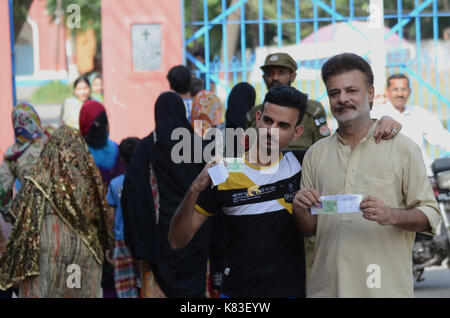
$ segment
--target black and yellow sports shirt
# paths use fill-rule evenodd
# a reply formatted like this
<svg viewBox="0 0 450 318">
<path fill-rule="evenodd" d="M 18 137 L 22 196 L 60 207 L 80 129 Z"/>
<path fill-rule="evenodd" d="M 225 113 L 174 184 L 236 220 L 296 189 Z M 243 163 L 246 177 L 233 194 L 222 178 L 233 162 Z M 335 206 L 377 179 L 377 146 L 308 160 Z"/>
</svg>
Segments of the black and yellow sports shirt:
<svg viewBox="0 0 450 318">
<path fill-rule="evenodd" d="M 197 211 L 209 216 L 219 213 L 224 213 L 225 241 L 225 265 L 223 287 L 222 292 L 226 295 L 232 297 L 305 297 L 305 267 L 303 238 L 293 223 L 292 216 L 292 200 L 299 189 L 301 174 L 301 164 L 295 155 L 291 151 L 281 155 L 279 161 L 269 167 L 262 169 L 245 162 L 242 171 L 229 173 L 228 179 L 223 183 L 212 188 L 208 187 L 200 195 L 196 205 Z"/>
</svg>

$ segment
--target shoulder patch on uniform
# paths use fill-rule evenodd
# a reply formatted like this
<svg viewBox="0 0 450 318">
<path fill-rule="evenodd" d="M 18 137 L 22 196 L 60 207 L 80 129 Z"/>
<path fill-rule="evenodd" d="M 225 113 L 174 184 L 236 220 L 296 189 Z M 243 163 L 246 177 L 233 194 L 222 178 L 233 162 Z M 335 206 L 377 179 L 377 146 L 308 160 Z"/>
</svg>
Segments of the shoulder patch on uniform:
<svg viewBox="0 0 450 318">
<path fill-rule="evenodd" d="M 323 117 L 316 118 L 314 121 L 316 126 L 318 127 L 326 123 L 326 121 L 325 117 L 321 116 Z"/>
<path fill-rule="evenodd" d="M 320 108 L 317 107 L 314 112 L 313 116 L 317 116 L 320 112 L 321 111 Z"/>
<path fill-rule="evenodd" d="M 311 116 L 315 117 L 322 112 L 323 106 L 319 102 L 312 100 L 308 99 L 307 102 L 306 109 L 306 113 L 310 114 Z"/>
</svg>

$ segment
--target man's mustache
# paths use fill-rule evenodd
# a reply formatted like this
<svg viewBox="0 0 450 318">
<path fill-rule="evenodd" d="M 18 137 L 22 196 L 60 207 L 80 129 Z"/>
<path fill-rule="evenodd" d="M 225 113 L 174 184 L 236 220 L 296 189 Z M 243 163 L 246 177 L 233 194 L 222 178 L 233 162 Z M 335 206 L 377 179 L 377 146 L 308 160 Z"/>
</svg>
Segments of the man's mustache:
<svg viewBox="0 0 450 318">
<path fill-rule="evenodd" d="M 347 105 L 342 105 L 337 107 L 336 110 L 338 112 L 339 112 L 345 109 L 352 109 L 356 110 L 356 107 L 355 106 L 350 104 L 345 104 Z"/>
<path fill-rule="evenodd" d="M 282 86 L 284 85 L 280 82 L 276 81 L 272 82 L 271 83 L 271 88 L 272 88 L 276 86 Z"/>
</svg>

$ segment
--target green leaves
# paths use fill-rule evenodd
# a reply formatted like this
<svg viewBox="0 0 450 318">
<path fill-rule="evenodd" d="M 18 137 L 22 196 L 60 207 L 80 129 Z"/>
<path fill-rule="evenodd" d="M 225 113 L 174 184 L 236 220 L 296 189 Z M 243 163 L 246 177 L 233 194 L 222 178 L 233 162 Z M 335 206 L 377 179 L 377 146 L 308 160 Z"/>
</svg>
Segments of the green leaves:
<svg viewBox="0 0 450 318">
<path fill-rule="evenodd" d="M 26 21 L 29 9 L 33 0 L 16 0 L 14 1 L 13 2 L 13 13 L 14 25 L 15 41 L 17 41 L 18 37 L 23 26 Z"/>
</svg>

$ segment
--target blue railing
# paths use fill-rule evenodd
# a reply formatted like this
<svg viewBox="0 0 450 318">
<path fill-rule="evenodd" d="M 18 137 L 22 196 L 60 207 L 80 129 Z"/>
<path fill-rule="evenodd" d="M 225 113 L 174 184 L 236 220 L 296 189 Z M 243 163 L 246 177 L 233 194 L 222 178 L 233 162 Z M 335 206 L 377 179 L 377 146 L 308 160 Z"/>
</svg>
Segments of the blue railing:
<svg viewBox="0 0 450 318">
<path fill-rule="evenodd" d="M 301 33 L 308 27 L 312 38 L 312 44 L 318 45 L 321 41 L 316 37 L 320 28 L 330 23 L 333 27 L 340 22 L 344 22 L 361 40 L 370 41 L 370 37 L 356 22 L 368 20 L 368 11 L 363 13 L 355 8 L 355 0 L 349 0 L 347 9 L 338 8 L 335 0 L 324 1 L 320 0 L 290 0 L 294 12 L 282 11 L 287 1 L 245 0 L 234 1 L 232 5 L 227 7 L 227 0 L 216 1 L 221 7 L 221 12 L 214 17 L 209 16 L 208 0 L 202 0 L 203 12 L 201 18 L 196 21 L 187 21 L 183 12 L 184 34 L 188 34 L 187 29 L 192 35 L 186 38 L 183 43 L 186 61 L 192 63 L 198 69 L 193 72 L 199 76 L 204 74 L 206 86 L 210 88 L 210 82 L 214 82 L 225 98 L 233 85 L 240 81 L 247 81 L 254 85 L 261 100 L 266 90 L 259 73 L 259 67 L 263 62 L 263 54 L 270 44 L 272 51 L 286 51 L 290 48 L 305 44 L 305 35 Z M 389 41 L 393 35 L 398 39 L 398 46 L 390 49 L 386 55 L 386 75 L 396 72 L 406 73 L 410 78 L 413 90 L 409 103 L 423 106 L 437 114 L 446 127 L 450 130 L 450 110 L 449 85 L 450 52 L 444 51 L 439 34 L 440 19 L 449 18 L 450 13 L 438 9 L 438 0 L 415 0 L 414 7 L 406 9 L 402 0 L 396 0 L 396 10 L 384 13 L 384 25 L 391 25 L 390 30 L 385 35 L 385 40 Z M 297 61 L 298 66 L 296 86 L 313 98 L 321 101 L 326 107 L 328 103 L 324 86 L 320 77 L 320 68 L 329 56 L 312 55 L 299 57 L 292 54 Z M 240 28 L 238 49 L 235 55 L 229 57 L 227 38 L 229 37 L 227 25 L 238 24 Z M 424 18 L 432 18 L 432 35 L 426 48 L 422 34 L 422 23 Z M 204 50 L 205 64 L 200 63 L 188 52 L 192 47 L 201 42 Z M 258 46 L 247 49 L 248 34 L 250 28 Z M 227 16 L 240 9 L 239 19 L 227 22 Z M 407 40 L 405 28 L 413 26 L 415 36 Z M 290 37 L 291 43 L 287 43 L 284 35 L 286 27 L 294 30 Z M 220 44 L 222 55 L 212 51 L 212 44 Z M 182 8 L 190 5 L 194 0 L 182 0 Z M 305 4 L 309 5 L 309 17 L 301 10 Z M 267 28 L 271 26 L 273 38 L 268 39 Z M 272 4 L 271 18 L 264 11 Z M 370 59 L 370 48 L 361 54 Z M 429 151 L 433 157 L 438 156 L 433 148 Z M 221 28 L 221 32 L 213 32 L 214 28 Z"/>
</svg>

